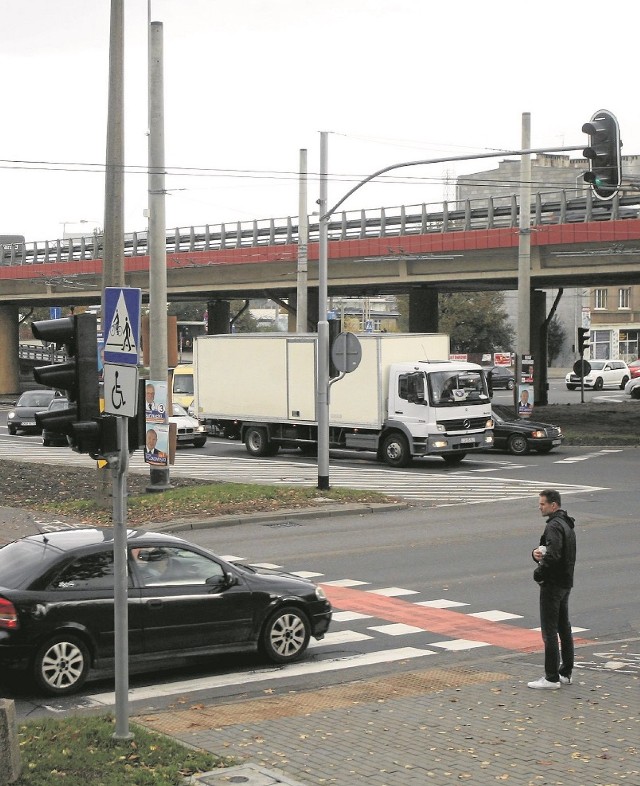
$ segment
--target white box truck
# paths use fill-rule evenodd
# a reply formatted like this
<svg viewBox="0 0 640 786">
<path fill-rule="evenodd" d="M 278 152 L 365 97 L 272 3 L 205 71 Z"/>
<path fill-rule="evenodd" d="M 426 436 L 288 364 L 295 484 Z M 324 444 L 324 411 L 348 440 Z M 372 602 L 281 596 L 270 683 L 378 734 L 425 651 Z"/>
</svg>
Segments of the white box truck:
<svg viewBox="0 0 640 786">
<path fill-rule="evenodd" d="M 407 466 L 413 457 L 440 455 L 449 464 L 459 463 L 467 453 L 493 445 L 491 406 L 485 377 L 480 365 L 449 360 L 449 337 L 442 334 L 387 334 L 358 334 L 363 353 L 359 367 L 330 386 L 330 447 L 374 451 L 379 459 L 395 467 Z M 218 433 L 244 441 L 247 451 L 254 456 L 272 456 L 281 447 L 298 447 L 308 454 L 317 451 L 316 387 L 317 383 L 317 335 L 311 334 L 260 333 L 198 336 L 194 348 L 195 415 Z"/>
</svg>

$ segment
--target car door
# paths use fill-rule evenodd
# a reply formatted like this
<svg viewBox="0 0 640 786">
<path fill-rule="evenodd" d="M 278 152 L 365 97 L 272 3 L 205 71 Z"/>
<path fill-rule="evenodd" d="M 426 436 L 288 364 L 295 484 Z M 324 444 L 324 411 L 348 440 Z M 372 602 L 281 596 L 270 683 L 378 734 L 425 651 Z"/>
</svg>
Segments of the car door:
<svg viewBox="0 0 640 786">
<path fill-rule="evenodd" d="M 114 658 L 114 581 L 113 546 L 80 556 L 64 568 L 51 582 L 47 590 L 47 624 L 51 631 L 64 626 L 72 625 L 89 632 L 97 647 L 96 656 L 100 659 Z M 129 651 L 132 656 L 143 652 L 142 631 L 139 602 L 139 593 L 131 584 L 129 579 L 128 598 Z"/>
<path fill-rule="evenodd" d="M 234 573 L 232 583 L 227 580 L 229 567 L 209 556 L 186 547 L 160 546 L 130 549 L 132 569 L 140 586 L 145 651 L 149 653 L 156 653 L 214 648 L 220 646 L 245 643 L 250 640 L 253 627 L 252 594 L 244 580 Z"/>
</svg>

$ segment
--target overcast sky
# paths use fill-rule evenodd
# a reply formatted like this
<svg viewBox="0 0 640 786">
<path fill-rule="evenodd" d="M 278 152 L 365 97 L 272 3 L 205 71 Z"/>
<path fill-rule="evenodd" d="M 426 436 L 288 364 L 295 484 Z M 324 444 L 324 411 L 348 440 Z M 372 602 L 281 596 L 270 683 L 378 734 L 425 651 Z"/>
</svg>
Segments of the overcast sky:
<svg viewBox="0 0 640 786">
<path fill-rule="evenodd" d="M 637 107 L 638 62 L 633 34 L 638 21 L 637 2 L 597 3 L 590 0 L 512 0 L 439 2 L 420 0 L 151 0 L 152 20 L 164 23 L 167 225 L 174 227 L 297 215 L 299 149 L 308 148 L 309 172 L 319 171 L 319 131 L 329 131 L 330 206 L 359 179 L 391 163 L 520 148 L 522 112 L 531 112 L 533 147 L 586 144 L 581 127 L 597 109 L 606 108 L 618 115 L 625 154 L 640 153 L 640 119 Z M 0 126 L 0 234 L 22 234 L 30 241 L 60 238 L 63 232 L 103 225 L 110 0 L 0 0 L 0 67 L 2 75 L 2 122 Z M 125 231 L 146 229 L 147 194 L 147 0 L 125 0 L 125 136 L 126 140 Z M 459 174 L 497 166 L 500 159 L 402 169 L 396 177 L 368 185 L 348 200 L 346 209 L 435 202 L 454 194 L 445 182 Z M 319 193 L 316 180 L 309 183 L 310 212 Z"/>
</svg>

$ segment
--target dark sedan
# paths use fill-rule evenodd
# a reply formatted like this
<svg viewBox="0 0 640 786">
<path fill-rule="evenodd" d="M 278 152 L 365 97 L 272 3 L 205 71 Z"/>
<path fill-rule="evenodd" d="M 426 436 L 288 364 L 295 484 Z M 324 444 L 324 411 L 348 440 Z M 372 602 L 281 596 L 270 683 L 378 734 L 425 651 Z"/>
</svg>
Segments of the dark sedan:
<svg viewBox="0 0 640 786">
<path fill-rule="evenodd" d="M 47 389 L 41 390 L 33 390 L 23 393 L 8 414 L 7 419 L 7 427 L 9 434 L 14 435 L 19 431 L 25 432 L 40 433 L 41 429 L 37 425 L 35 419 L 35 413 L 46 410 L 52 400 L 56 397 L 57 393 L 53 390 Z"/>
<path fill-rule="evenodd" d="M 490 384 L 492 390 L 502 388 L 508 390 L 513 390 L 515 385 L 515 374 L 511 368 L 503 366 L 496 366 L 486 370 L 487 379 Z"/>
<path fill-rule="evenodd" d="M 331 607 L 322 589 L 305 579 L 281 572 L 228 563 L 199 546 L 173 536 L 138 530 L 128 531 L 129 584 L 128 589 L 129 663 L 152 667 L 154 662 L 188 656 L 259 650 L 271 662 L 287 663 L 302 657 L 311 636 L 321 640 L 331 621 Z M 39 691 L 60 696 L 80 689 L 92 668 L 112 668 L 114 664 L 114 590 L 113 529 L 99 529 L 77 529 L 29 536 L 0 547 L 0 673 L 6 674 L 9 667 L 28 669 Z"/>
<path fill-rule="evenodd" d="M 494 449 L 505 450 L 514 455 L 522 455 L 527 453 L 531 450 L 541 453 L 547 453 L 562 443 L 563 437 L 561 428 L 550 424 L 541 423 L 531 419 L 517 417 L 511 408 L 494 406 L 492 410 L 494 425 Z"/>
</svg>

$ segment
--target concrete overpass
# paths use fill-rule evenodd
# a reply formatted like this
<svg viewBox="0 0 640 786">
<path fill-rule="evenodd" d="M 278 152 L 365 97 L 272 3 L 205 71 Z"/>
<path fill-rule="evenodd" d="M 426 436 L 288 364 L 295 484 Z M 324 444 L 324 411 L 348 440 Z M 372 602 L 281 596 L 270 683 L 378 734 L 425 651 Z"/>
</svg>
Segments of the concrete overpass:
<svg viewBox="0 0 640 786">
<path fill-rule="evenodd" d="M 519 222 L 518 195 L 512 194 L 462 202 L 341 212 L 330 222 L 328 286 L 330 296 L 409 293 L 411 331 L 437 331 L 437 295 L 439 291 L 502 290 L 517 289 Z M 288 218 L 178 229 L 167 233 L 167 279 L 169 300 L 207 300 L 211 332 L 226 332 L 229 319 L 229 299 L 266 297 L 286 303 L 294 315 L 298 252 L 297 219 Z M 621 193 L 610 204 L 565 191 L 535 193 L 531 211 L 531 279 L 533 319 L 538 326 L 544 319 L 546 307 L 541 293 L 548 288 L 640 284 L 640 196 L 637 192 Z M 100 238 L 94 235 L 85 238 L 3 245 L 0 272 L 0 369 L 12 365 L 10 355 L 17 358 L 17 311 L 28 306 L 100 304 L 102 266 Z M 126 236 L 125 277 L 127 285 L 141 288 L 146 298 L 150 284 L 146 231 Z M 309 242 L 309 322 L 317 322 L 318 226 L 311 223 Z M 13 382 L 0 372 L 0 394 Z"/>
</svg>

